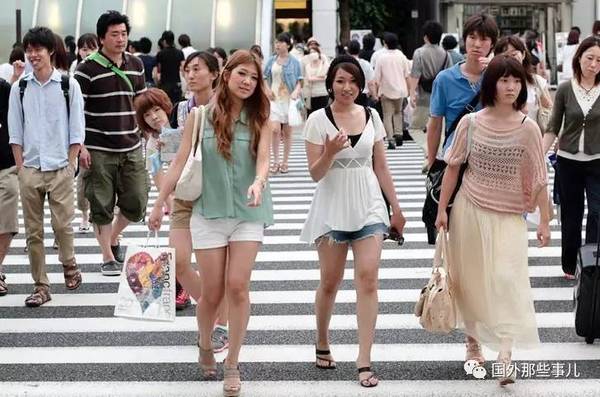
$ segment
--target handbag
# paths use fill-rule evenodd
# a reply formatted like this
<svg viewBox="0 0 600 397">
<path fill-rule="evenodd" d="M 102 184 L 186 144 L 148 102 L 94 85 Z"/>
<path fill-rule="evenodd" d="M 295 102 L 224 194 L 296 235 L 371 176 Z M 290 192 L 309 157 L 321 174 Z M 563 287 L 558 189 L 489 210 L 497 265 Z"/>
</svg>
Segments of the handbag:
<svg viewBox="0 0 600 397">
<path fill-rule="evenodd" d="M 536 121 L 543 135 L 547 127 L 551 117 L 552 109 L 548 108 L 542 106 L 541 98 L 544 94 L 544 90 L 541 85 L 538 78 L 534 76 L 535 83 L 536 85 L 538 110 L 537 114 Z"/>
<path fill-rule="evenodd" d="M 436 159 L 428 171 L 426 179 L 426 197 L 424 203 L 422 214 L 422 220 L 426 226 L 429 244 L 435 244 L 435 221 L 437 217 L 438 207 L 441 194 L 442 184 L 443 178 L 447 164 L 444 161 Z M 462 183 L 462 179 L 467 167 L 467 163 L 471 148 L 473 120 L 469 118 L 469 124 L 467 132 L 467 142 L 465 162 L 461 166 L 458 177 L 456 186 L 448 204 L 447 211 L 449 218 L 454 200 Z M 474 108 L 473 101 L 478 100 L 478 95 L 465 108 L 464 113 L 461 117 L 469 115 Z M 452 126 L 455 129 L 459 121 L 455 121 Z"/>
<path fill-rule="evenodd" d="M 202 105 L 192 110 L 194 117 L 194 121 L 192 133 L 192 147 L 186 163 L 175 189 L 175 198 L 186 201 L 194 201 L 198 199 L 202 192 L 202 140 L 206 117 L 206 107 Z"/>
<path fill-rule="evenodd" d="M 160 247 L 158 241 L 158 232 L 155 232 L 156 246 L 149 246 L 149 233 L 145 246 L 129 245 L 120 278 L 117 300 L 114 311 L 114 316 L 144 320 L 175 321 L 175 249 L 170 247 Z"/>
<path fill-rule="evenodd" d="M 448 265 L 448 259 L 447 236 L 446 232 L 442 230 L 438 235 L 430 280 L 422 290 L 414 309 L 414 313 L 419 319 L 421 326 L 426 330 L 433 333 L 443 334 L 447 334 L 456 328 L 456 313 L 450 279 L 447 271 Z"/>
</svg>

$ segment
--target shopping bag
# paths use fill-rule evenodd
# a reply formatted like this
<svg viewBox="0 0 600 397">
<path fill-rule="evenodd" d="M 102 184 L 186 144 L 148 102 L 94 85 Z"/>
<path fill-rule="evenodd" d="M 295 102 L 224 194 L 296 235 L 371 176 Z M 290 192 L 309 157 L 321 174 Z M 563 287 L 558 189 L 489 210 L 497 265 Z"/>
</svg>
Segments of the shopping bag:
<svg viewBox="0 0 600 397">
<path fill-rule="evenodd" d="M 300 126 L 303 122 L 302 115 L 300 111 L 302 107 L 301 99 L 298 99 L 289 101 L 288 116 L 288 124 L 293 127 Z"/>
<path fill-rule="evenodd" d="M 128 246 L 119 285 L 117 301 L 114 312 L 114 316 L 145 320 L 175 321 L 175 249 L 168 247 L 158 247 L 158 234 L 156 232 L 156 246 L 148 246 L 148 242 L 144 247 L 132 245 Z"/>
</svg>

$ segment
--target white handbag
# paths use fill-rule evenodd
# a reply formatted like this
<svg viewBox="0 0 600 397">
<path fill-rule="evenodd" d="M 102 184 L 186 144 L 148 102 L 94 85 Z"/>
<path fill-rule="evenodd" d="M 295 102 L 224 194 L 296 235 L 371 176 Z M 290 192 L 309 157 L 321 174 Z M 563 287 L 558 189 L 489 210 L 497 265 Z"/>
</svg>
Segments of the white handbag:
<svg viewBox="0 0 600 397">
<path fill-rule="evenodd" d="M 206 117 L 206 107 L 202 105 L 192 110 L 194 117 L 194 121 L 192 135 L 192 145 L 189 156 L 183 170 L 175 189 L 175 198 L 187 201 L 194 201 L 198 199 L 202 192 L 202 140 Z"/>
</svg>

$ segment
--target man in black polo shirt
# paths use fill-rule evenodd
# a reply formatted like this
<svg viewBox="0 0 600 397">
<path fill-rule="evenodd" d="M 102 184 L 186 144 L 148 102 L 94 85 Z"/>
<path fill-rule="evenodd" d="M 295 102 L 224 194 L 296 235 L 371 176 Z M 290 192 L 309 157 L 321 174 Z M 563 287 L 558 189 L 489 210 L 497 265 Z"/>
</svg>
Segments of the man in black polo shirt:
<svg viewBox="0 0 600 397">
<path fill-rule="evenodd" d="M 2 272 L 2 263 L 7 253 L 14 235 L 18 233 L 18 221 L 17 217 L 18 205 L 18 186 L 17 171 L 12 151 L 9 143 L 8 124 L 7 120 L 9 99 L 11 87 L 9 83 L 0 78 L 0 215 L 0 296 L 6 295 L 9 290 L 5 281 L 5 276 Z"/>
<path fill-rule="evenodd" d="M 80 154 L 81 166 L 90 170 L 85 176 L 85 195 L 90 203 L 90 215 L 103 256 L 101 268 L 103 275 L 120 275 L 124 254 L 119 244 L 118 236 L 129 223 L 143 220 L 146 210 L 149 186 L 133 104 L 134 97 L 145 90 L 143 63 L 136 57 L 125 53 L 130 29 L 128 18 L 116 11 L 108 11 L 99 17 L 97 24 L 97 34 L 100 41 L 99 52 L 91 55 L 78 66 L 74 76 L 80 84 L 85 101 L 86 131 L 85 147 Z M 120 212 L 114 217 L 115 204 Z"/>
<path fill-rule="evenodd" d="M 181 99 L 182 95 L 180 75 L 180 68 L 182 63 L 185 59 L 182 51 L 176 48 L 174 43 L 175 41 L 174 33 L 171 31 L 165 31 L 161 37 L 164 39 L 165 47 L 159 51 L 156 57 L 158 72 L 160 76 L 160 81 L 158 87 L 167 93 L 173 104 L 178 103 Z"/>
</svg>

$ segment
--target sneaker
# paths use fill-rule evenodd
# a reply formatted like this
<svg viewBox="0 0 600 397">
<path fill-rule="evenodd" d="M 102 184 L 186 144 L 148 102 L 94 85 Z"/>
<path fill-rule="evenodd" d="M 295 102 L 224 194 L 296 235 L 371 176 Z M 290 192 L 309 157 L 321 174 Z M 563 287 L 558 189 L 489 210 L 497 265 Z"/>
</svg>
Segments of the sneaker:
<svg viewBox="0 0 600 397">
<path fill-rule="evenodd" d="M 116 261 L 110 261 L 103 263 L 101 266 L 101 271 L 102 275 L 107 276 L 118 276 L 121 274 L 122 264 L 121 264 Z"/>
<path fill-rule="evenodd" d="M 394 139 L 396 146 L 402 146 L 403 144 L 403 135 L 401 134 L 396 134 L 395 136 L 394 134 Z"/>
<path fill-rule="evenodd" d="M 219 326 L 215 327 L 211 336 L 212 345 L 214 353 L 218 353 L 223 351 L 228 348 L 229 344 L 228 337 L 228 331 L 225 329 Z"/>
<path fill-rule="evenodd" d="M 114 257 L 116 261 L 122 264 L 125 260 L 125 249 L 123 249 L 119 243 L 118 245 L 114 246 L 111 245 L 111 250 Z"/>
<path fill-rule="evenodd" d="M 189 292 L 188 294 L 178 282 L 176 285 L 176 291 L 175 304 L 176 310 L 182 310 L 188 307 L 188 306 L 191 302 Z"/>
<path fill-rule="evenodd" d="M 389 140 L 388 142 L 388 146 L 387 148 L 388 150 L 392 150 L 396 149 L 396 145 L 393 140 Z"/>
<path fill-rule="evenodd" d="M 2 273 L 0 273 L 0 296 L 3 296 L 7 294 L 8 292 L 8 286 L 5 280 L 6 280 L 6 276 Z"/>
</svg>

